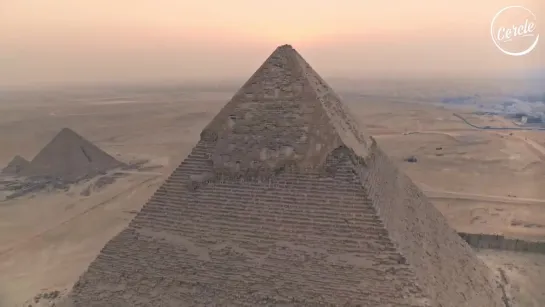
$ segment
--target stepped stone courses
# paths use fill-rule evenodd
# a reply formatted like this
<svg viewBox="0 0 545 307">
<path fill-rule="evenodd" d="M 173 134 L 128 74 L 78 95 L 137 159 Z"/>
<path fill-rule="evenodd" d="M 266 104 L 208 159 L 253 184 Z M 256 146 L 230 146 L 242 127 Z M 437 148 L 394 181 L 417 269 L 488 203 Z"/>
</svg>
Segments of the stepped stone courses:
<svg viewBox="0 0 545 307">
<path fill-rule="evenodd" d="M 64 128 L 46 145 L 21 173 L 22 175 L 30 177 L 49 177 L 58 179 L 68 183 L 77 181 L 84 178 L 93 176 L 111 169 L 125 165 L 102 150 L 70 129 Z"/>
<path fill-rule="evenodd" d="M 28 161 L 22 157 L 18 155 L 16 155 L 4 169 L 3 168 L 1 174 L 13 175 L 17 175 L 30 164 L 29 163 Z"/>
<path fill-rule="evenodd" d="M 447 306 L 505 307 L 490 270 L 475 256 L 470 248 L 448 225 L 444 218 L 409 179 L 397 169 L 371 138 L 364 137 L 338 97 L 291 46 L 285 45 L 278 48 L 204 130 L 195 148 L 157 191 L 130 224 L 107 244 L 74 286 L 67 302 L 69 306 L 400 306 L 408 307 Z"/>
</svg>

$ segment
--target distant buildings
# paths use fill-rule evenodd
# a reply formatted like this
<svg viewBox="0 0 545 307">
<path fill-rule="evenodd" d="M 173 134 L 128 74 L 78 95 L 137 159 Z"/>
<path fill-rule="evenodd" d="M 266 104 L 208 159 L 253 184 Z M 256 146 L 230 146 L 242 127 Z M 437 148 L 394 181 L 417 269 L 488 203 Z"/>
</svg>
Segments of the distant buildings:
<svg viewBox="0 0 545 307">
<path fill-rule="evenodd" d="M 545 126 L 545 93 L 536 92 L 503 96 L 482 96 L 477 94 L 473 96 L 466 96 L 446 97 L 441 99 L 441 103 L 451 107 L 470 106 L 476 109 L 476 114 L 483 115 L 500 115 L 518 122 L 521 125 L 532 125 Z"/>
</svg>

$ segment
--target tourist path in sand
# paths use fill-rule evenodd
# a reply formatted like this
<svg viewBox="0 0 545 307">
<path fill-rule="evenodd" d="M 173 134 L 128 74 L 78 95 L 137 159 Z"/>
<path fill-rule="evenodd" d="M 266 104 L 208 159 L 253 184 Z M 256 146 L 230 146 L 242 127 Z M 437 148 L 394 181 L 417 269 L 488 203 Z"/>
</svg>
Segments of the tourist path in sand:
<svg viewBox="0 0 545 307">
<path fill-rule="evenodd" d="M 531 151 L 539 157 L 542 162 L 545 162 L 545 147 L 539 144 L 535 141 L 530 138 L 526 137 L 524 137 L 515 133 L 512 136 L 520 140 L 525 143 L 530 150 Z"/>
</svg>

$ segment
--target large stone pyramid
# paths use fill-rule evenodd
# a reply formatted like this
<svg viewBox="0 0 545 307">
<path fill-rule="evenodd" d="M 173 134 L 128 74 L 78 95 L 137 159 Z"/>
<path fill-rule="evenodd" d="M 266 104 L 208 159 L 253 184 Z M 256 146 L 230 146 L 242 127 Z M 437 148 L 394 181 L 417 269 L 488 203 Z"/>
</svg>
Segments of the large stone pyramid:
<svg viewBox="0 0 545 307">
<path fill-rule="evenodd" d="M 33 177 L 52 177 L 67 182 L 73 182 L 86 177 L 95 175 L 113 168 L 121 166 L 123 164 L 72 130 L 67 128 L 63 128 L 38 154 L 20 174 Z"/>
<path fill-rule="evenodd" d="M 25 169 L 29 164 L 27 160 L 22 157 L 18 155 L 16 155 L 8 164 L 5 168 L 3 168 L 1 172 L 2 174 L 11 175 L 17 175 Z"/>
<path fill-rule="evenodd" d="M 195 148 L 157 191 L 130 224 L 107 244 L 74 286 L 67 302 L 73 306 L 399 306 L 505 307 L 490 270 L 479 260 L 417 187 L 392 164 L 373 139 L 365 138 L 339 98 L 291 46 L 283 45 L 275 51 L 204 130 Z"/>
</svg>

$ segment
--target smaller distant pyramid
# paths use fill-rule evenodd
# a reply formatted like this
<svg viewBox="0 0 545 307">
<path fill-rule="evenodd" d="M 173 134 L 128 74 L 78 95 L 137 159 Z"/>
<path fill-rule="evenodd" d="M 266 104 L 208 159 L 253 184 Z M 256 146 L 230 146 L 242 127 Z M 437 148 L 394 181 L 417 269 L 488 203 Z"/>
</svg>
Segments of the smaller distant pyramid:
<svg viewBox="0 0 545 307">
<path fill-rule="evenodd" d="M 63 128 L 38 154 L 20 174 L 30 177 L 49 177 L 56 178 L 65 182 L 74 182 L 87 177 L 91 177 L 105 171 L 125 165 L 108 154 L 72 130 L 67 128 Z"/>
<path fill-rule="evenodd" d="M 11 161 L 1 172 L 2 174 L 13 175 L 17 175 L 24 169 L 29 165 L 29 162 L 24 158 L 18 155 L 16 155 Z"/>
</svg>

